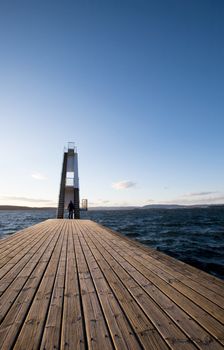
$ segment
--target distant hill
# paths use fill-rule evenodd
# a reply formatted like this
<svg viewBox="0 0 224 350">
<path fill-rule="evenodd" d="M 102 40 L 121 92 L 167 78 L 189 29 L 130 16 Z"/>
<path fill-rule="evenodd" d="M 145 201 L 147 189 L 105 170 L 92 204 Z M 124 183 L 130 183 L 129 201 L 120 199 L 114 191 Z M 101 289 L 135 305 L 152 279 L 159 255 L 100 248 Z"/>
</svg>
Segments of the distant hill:
<svg viewBox="0 0 224 350">
<path fill-rule="evenodd" d="M 220 207 L 224 206 L 224 204 L 202 204 L 190 205 L 186 205 L 166 204 L 156 204 L 154 205 L 147 205 L 140 208 L 143 209 L 182 209 L 197 208 L 201 208 L 216 207 Z"/>
<path fill-rule="evenodd" d="M 205 204 L 191 205 L 187 205 L 169 204 L 153 204 L 149 205 L 147 205 L 140 207 L 141 206 L 136 206 L 116 207 L 89 207 L 89 210 L 127 210 L 146 209 L 180 209 L 199 208 L 217 207 L 221 207 L 224 206 L 224 204 Z"/>
<path fill-rule="evenodd" d="M 0 205 L 0 210 L 47 210 L 52 209 L 56 210 L 56 208 L 54 207 L 35 207 L 21 206 L 5 205 Z"/>
<path fill-rule="evenodd" d="M 185 205 L 168 204 L 157 204 L 153 205 L 153 204 L 151 205 L 147 205 L 142 207 L 141 209 L 161 209 L 159 208 L 164 209 L 172 209 L 185 208 L 190 207 Z"/>
<path fill-rule="evenodd" d="M 92 210 L 129 210 L 138 209 L 140 208 L 141 210 L 141 207 L 129 206 L 123 206 L 125 207 L 121 206 L 123 207 L 115 206 L 108 207 L 104 206 L 106 207 L 100 206 L 102 207 L 90 207 L 87 209 Z"/>
</svg>

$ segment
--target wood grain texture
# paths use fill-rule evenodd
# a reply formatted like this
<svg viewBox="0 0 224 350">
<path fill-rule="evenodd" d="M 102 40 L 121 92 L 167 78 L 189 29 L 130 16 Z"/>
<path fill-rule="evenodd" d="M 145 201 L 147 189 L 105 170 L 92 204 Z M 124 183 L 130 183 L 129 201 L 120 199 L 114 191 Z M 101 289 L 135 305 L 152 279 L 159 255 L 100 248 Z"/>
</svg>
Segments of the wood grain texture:
<svg viewBox="0 0 224 350">
<path fill-rule="evenodd" d="M 38 349 L 75 349 L 79 350 L 92 349 L 101 350 L 114 349 L 123 350 L 158 349 L 189 350 L 200 349 L 218 350 L 224 349 L 224 282 L 216 278 L 155 250 L 144 246 L 92 221 L 83 220 L 51 219 L 23 230 L 0 241 L 0 348 L 4 350 L 15 349 L 19 350 Z"/>
</svg>

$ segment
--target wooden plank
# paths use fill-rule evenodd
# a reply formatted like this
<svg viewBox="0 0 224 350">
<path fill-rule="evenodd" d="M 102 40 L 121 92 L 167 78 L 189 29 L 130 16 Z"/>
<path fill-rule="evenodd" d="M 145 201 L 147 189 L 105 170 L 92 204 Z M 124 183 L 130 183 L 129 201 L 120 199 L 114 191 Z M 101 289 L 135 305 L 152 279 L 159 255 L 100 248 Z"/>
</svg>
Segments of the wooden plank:
<svg viewBox="0 0 224 350">
<path fill-rule="evenodd" d="M 39 249 L 39 248 L 42 244 L 47 238 L 48 237 L 49 229 L 47 229 L 45 233 L 45 231 L 40 234 L 38 234 L 36 240 L 30 244 L 30 249 L 22 250 L 18 256 L 16 256 L 16 259 L 12 259 L 10 263 L 10 264 L 7 265 L 5 269 L 1 271 L 0 276 L 2 273 L 3 277 L 0 280 L 0 294 L 1 296 L 13 281 L 20 273 L 26 265 L 30 263 L 30 261 Z"/>
<path fill-rule="evenodd" d="M 196 290 L 199 288 L 201 293 L 206 296 L 204 289 L 207 288 L 211 296 L 213 290 L 216 296 L 214 301 L 219 303 L 218 305 L 222 307 L 224 305 L 223 300 L 223 281 L 217 279 L 216 277 L 197 269 L 192 266 L 186 264 L 173 258 L 161 253 L 158 255 L 156 251 L 152 251 L 149 255 L 153 257 L 153 258 L 162 262 L 167 266 L 171 267 L 173 271 L 177 272 L 180 277 L 179 273 L 182 275 L 181 280 L 182 281 Z M 196 287 L 199 283 L 200 287 Z M 220 304 L 219 300 L 222 303 Z M 219 298 L 217 301 L 217 297 Z M 221 299 L 219 299 L 222 298 L 222 302 Z"/>
<path fill-rule="evenodd" d="M 136 256 L 141 257 L 145 264 L 145 265 L 150 266 L 150 270 L 156 274 L 184 295 L 190 299 L 196 304 L 209 313 L 219 321 L 224 324 L 224 316 L 223 307 L 222 300 L 223 298 L 213 292 L 206 289 L 197 284 L 197 289 L 195 290 L 189 287 L 185 284 L 178 280 L 178 275 L 174 272 L 168 267 L 156 260 L 145 254 L 140 251 L 136 251 L 133 247 L 129 248 Z M 201 294 L 203 290 L 206 297 Z M 215 298 L 217 302 L 212 302 Z M 219 306 L 220 303 L 222 306 Z"/>
<path fill-rule="evenodd" d="M 81 308 L 80 297 L 80 290 L 78 278 L 78 274 L 74 248 L 72 233 L 72 228 L 69 224 L 68 231 L 68 247 L 66 263 L 65 289 L 64 298 L 63 315 L 62 320 L 61 343 L 61 349 L 64 350 L 83 350 L 86 348 L 86 344 L 84 330 L 84 318 L 83 313 Z"/>
<path fill-rule="evenodd" d="M 74 230 L 77 231 L 78 236 L 80 244 L 82 247 L 91 275 L 94 284 L 99 298 L 102 309 L 104 313 L 107 324 L 109 330 L 115 347 L 121 349 L 141 349 L 140 345 L 138 341 L 135 336 L 132 328 L 128 322 L 124 313 L 116 299 L 116 298 L 108 284 L 91 251 L 83 238 L 82 227 L 79 223 L 73 223 Z"/>
<path fill-rule="evenodd" d="M 129 246 L 128 243 L 124 243 L 124 249 L 126 247 L 135 254 L 135 256 L 141 257 L 144 261 L 146 266 L 150 266 L 150 270 L 163 279 L 169 284 L 193 301 L 203 309 L 209 313 L 218 320 L 222 323 L 224 323 L 224 318 L 223 305 L 219 307 L 216 303 L 222 303 L 222 298 L 217 295 L 216 300 L 218 301 L 214 302 L 210 301 L 216 296 L 214 292 L 205 289 L 204 287 L 204 291 L 206 290 L 206 299 L 201 293 L 201 289 L 199 284 L 197 287 L 197 292 L 193 289 L 189 287 L 177 279 L 177 274 L 172 272 L 172 269 L 163 265 L 159 261 L 152 258 L 144 253 Z M 120 246 L 120 240 L 114 239 L 113 242 Z"/>
<path fill-rule="evenodd" d="M 165 254 L 149 247 L 147 247 L 122 235 L 107 228 L 92 222 L 93 226 L 100 230 L 108 232 L 111 236 L 112 241 L 114 239 L 121 238 L 123 242 L 127 243 L 134 248 L 138 247 L 139 249 L 136 251 L 142 251 L 151 256 L 156 258 L 155 260 L 163 261 L 165 265 L 169 265 L 173 263 L 172 267 L 176 267 L 172 270 L 178 270 L 179 272 L 184 271 L 184 275 L 188 276 L 195 281 L 200 281 L 200 285 L 204 286 L 208 289 L 215 292 L 216 296 L 217 295 L 223 296 L 224 281 L 221 280 L 216 277 L 209 274 L 192 266 L 188 265 Z M 88 222 L 88 220 L 85 221 Z"/>
<path fill-rule="evenodd" d="M 0 278 L 2 278 L 6 272 L 7 271 L 11 268 L 20 260 L 23 255 L 26 255 L 26 252 L 29 251 L 30 247 L 36 244 L 36 243 L 43 235 L 46 231 L 46 230 L 51 228 L 51 226 L 49 226 L 49 227 L 43 230 L 42 228 L 38 229 L 32 233 L 32 235 L 27 237 L 23 243 L 23 244 L 19 246 L 20 247 L 14 250 L 13 247 L 7 254 L 1 264 L 0 271 Z"/>
<path fill-rule="evenodd" d="M 50 222 L 51 220 L 47 220 L 43 222 L 42 222 L 12 234 L 12 235 L 5 237 L 7 238 L 4 237 L 0 239 L 0 254 L 5 253 L 9 248 L 9 250 L 14 249 L 14 248 L 18 242 L 22 242 L 22 241 L 27 239 L 27 237 L 34 232 L 35 232 L 40 228 L 45 228 L 47 224 L 48 225 L 52 224 L 54 222 L 53 221 L 52 219 L 52 223 Z"/>
<path fill-rule="evenodd" d="M 106 279 L 117 298 L 121 306 L 128 318 L 143 348 L 164 349 L 168 348 L 164 340 L 160 335 L 155 327 L 152 323 L 146 316 L 138 304 L 130 294 L 126 287 L 122 283 L 106 260 L 104 258 L 98 251 L 98 250 L 91 246 L 91 250 Z"/>
<path fill-rule="evenodd" d="M 84 314 L 84 320 L 87 338 L 87 344 L 90 349 L 113 349 L 113 347 L 109 332 L 108 331 L 104 316 L 98 298 L 91 276 L 90 272 L 86 263 L 85 257 L 82 250 L 78 237 L 74 230 L 73 235 L 78 272 L 79 279 L 81 292 L 81 297 Z"/>
<path fill-rule="evenodd" d="M 69 225 L 65 224 L 64 231 L 65 235 L 63 240 L 62 247 L 60 255 L 60 259 L 58 263 L 58 268 L 57 270 L 54 284 L 50 303 L 46 322 L 41 342 L 40 349 L 44 350 L 59 349 L 60 347 L 61 326 L 62 316 L 62 312 L 64 294 L 65 276 L 65 271 L 67 251 L 67 243 L 68 237 L 67 226 Z"/>
<path fill-rule="evenodd" d="M 0 346 L 1 350 L 18 349 L 75 349 L 79 350 L 90 349 L 100 350 L 111 349 L 123 350 L 154 349 L 184 349 L 221 350 L 224 346 L 224 283 L 187 265 L 156 251 L 149 249 L 89 220 L 49 220 L 22 231 L 0 242 L 0 263 L 5 264 L 0 271 L 1 276 L 0 283 Z"/>
<path fill-rule="evenodd" d="M 0 262 L 0 267 L 2 270 L 2 267 L 19 253 L 20 253 L 22 249 L 24 249 L 27 245 L 28 247 L 30 243 L 36 239 L 37 239 L 37 230 L 29 230 L 28 234 L 28 236 L 26 231 L 26 237 L 22 237 L 22 239 L 15 243 L 13 241 L 13 245 L 11 242 L 8 248 L 4 250 L 4 254 L 2 251 Z M 39 229 L 39 233 L 43 232 L 42 231 L 40 227 Z"/>
<path fill-rule="evenodd" d="M 147 254 L 154 257 L 156 259 L 163 261 L 168 265 L 172 264 L 178 271 L 184 271 L 184 274 L 195 281 L 199 281 L 205 286 L 209 289 L 213 290 L 216 294 L 223 295 L 223 284 L 224 282 L 220 279 L 210 274 L 209 274 L 202 270 L 196 268 L 183 262 L 165 254 L 154 249 L 144 245 L 125 236 L 108 228 L 94 222 L 91 224 L 95 225 L 108 232 L 114 234 L 118 237 L 127 242 L 131 245 L 135 247 L 137 246 L 140 250 L 143 250 Z M 88 222 L 88 220 L 85 221 Z"/>
<path fill-rule="evenodd" d="M 192 343 L 190 343 L 189 339 L 179 328 L 175 323 L 171 322 L 171 320 L 159 306 L 153 301 L 139 284 L 133 279 L 131 275 L 134 271 L 133 267 L 130 276 L 126 271 L 126 266 L 120 264 L 114 259 L 114 255 L 112 250 L 112 255 L 108 253 L 104 246 L 99 244 L 96 235 L 91 240 L 91 235 L 86 234 L 86 229 L 85 232 L 85 236 L 88 243 L 92 248 L 95 246 L 111 267 L 116 274 L 120 279 L 127 290 L 129 291 L 133 298 L 139 305 L 145 313 L 157 330 L 165 340 L 169 346 L 173 349 L 191 349 L 195 348 Z M 106 243 L 104 240 L 104 244 Z"/>
<path fill-rule="evenodd" d="M 60 223 L 54 233 L 53 239 L 47 249 L 42 256 L 32 273 L 30 277 L 25 284 L 15 300 L 0 327 L 0 348 L 6 350 L 10 349 L 15 342 L 19 332 L 22 326 L 32 303 L 34 297 L 40 284 L 50 260 L 54 251 L 55 245 L 61 245 L 59 239 L 61 235 L 61 229 L 62 227 Z M 29 342 L 33 340 L 30 338 Z"/>
<path fill-rule="evenodd" d="M 55 232 L 54 234 L 53 226 L 51 232 L 47 235 L 43 237 L 42 241 L 39 241 L 39 243 L 37 249 L 31 258 L 16 277 L 13 281 L 12 279 L 10 286 L 4 292 L 0 298 L 0 321 L 1 323 L 3 319 L 13 303 L 15 299 L 20 292 L 35 268 L 37 264 L 41 258 L 46 249 L 48 248 L 49 244 L 54 236 Z"/>
<path fill-rule="evenodd" d="M 123 244 L 123 241 L 119 239 L 119 243 L 117 244 L 117 248 L 114 244 L 113 248 L 121 254 L 129 257 L 129 262 L 135 267 L 152 283 L 156 286 L 166 295 L 171 299 L 200 324 L 212 335 L 217 338 L 220 342 L 224 342 L 223 336 L 224 332 L 223 326 L 211 316 L 197 306 L 194 302 L 187 298 L 175 289 L 170 285 L 158 277 L 156 273 L 150 270 L 151 266 L 147 265 L 147 268 L 145 265 L 145 259 L 141 258 L 134 254 L 133 250 L 129 251 L 127 244 Z M 101 229 L 99 234 L 103 234 Z"/>
<path fill-rule="evenodd" d="M 150 296 L 164 312 L 166 312 L 171 318 L 190 338 L 200 349 L 219 349 L 224 348 L 201 327 L 192 319 L 180 308 L 157 288 L 137 270 L 133 269 L 133 266 L 125 260 L 126 256 L 124 249 L 121 255 L 117 253 L 113 245 L 111 240 L 106 241 L 104 235 L 101 233 L 98 235 L 94 227 L 94 231 L 90 231 L 89 235 L 85 229 L 85 233 L 94 241 L 95 245 L 97 241 L 101 244 L 102 249 L 107 251 L 115 258 L 118 263 L 122 265 L 125 269 L 135 280 Z M 119 269 L 115 266 L 117 273 L 119 273 Z M 122 280 L 126 277 L 121 276 Z"/>
<path fill-rule="evenodd" d="M 20 349 L 20 350 L 24 349 L 29 350 L 39 349 L 45 323 L 51 298 L 54 283 L 59 263 L 63 243 L 64 235 L 63 230 L 60 235 L 59 240 L 54 250 L 46 270 L 42 279 L 27 316 L 15 344 L 14 349 L 16 350 Z"/>
<path fill-rule="evenodd" d="M 43 227 L 52 220 L 53 223 L 54 219 L 50 219 L 43 221 L 36 224 L 20 230 L 11 234 L 4 236 L 0 238 L 0 252 L 4 246 L 9 244 L 10 242 L 15 241 L 20 238 L 22 238 L 22 236 L 26 235 L 27 232 L 36 228 L 39 226 L 43 226 Z"/>
<path fill-rule="evenodd" d="M 185 289 L 185 286 L 189 287 L 193 290 L 192 293 L 195 291 L 200 292 L 200 294 L 211 301 L 219 306 L 219 307 L 224 308 L 223 286 L 223 282 L 221 288 L 212 286 L 212 282 L 210 281 L 199 278 L 198 275 L 194 275 L 194 279 L 187 277 L 183 272 L 183 268 L 186 264 L 183 265 L 181 269 L 176 269 L 177 264 L 177 260 L 171 260 L 169 256 L 165 256 L 165 260 L 163 254 L 157 252 L 154 254 L 151 250 L 142 252 L 142 248 L 135 253 L 144 257 L 149 263 L 154 265 L 158 267 L 169 274 L 171 274 L 173 279 L 174 277 L 176 282 L 177 280 L 183 284 Z M 169 280 L 172 277 L 168 277 Z M 186 291 L 190 289 L 186 288 Z M 213 290 L 215 287 L 215 293 Z M 133 251 L 135 248 L 133 246 Z M 156 258 L 153 256 L 156 255 Z"/>
</svg>

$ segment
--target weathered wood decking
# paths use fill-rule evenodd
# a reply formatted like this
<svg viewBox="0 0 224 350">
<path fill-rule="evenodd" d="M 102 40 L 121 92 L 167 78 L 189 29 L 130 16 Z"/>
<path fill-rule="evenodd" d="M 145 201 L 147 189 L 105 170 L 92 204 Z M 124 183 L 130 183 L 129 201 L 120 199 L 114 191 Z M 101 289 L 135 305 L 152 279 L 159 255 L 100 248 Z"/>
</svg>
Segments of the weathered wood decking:
<svg viewBox="0 0 224 350">
<path fill-rule="evenodd" d="M 110 349 L 224 349 L 224 282 L 185 264 L 149 248 L 144 247 L 121 236 L 91 221 L 79 220 L 49 220 L 19 232 L 6 239 L 0 241 L 0 350 L 19 349 L 25 350 L 32 349 L 101 349 L 105 350 Z"/>
</svg>

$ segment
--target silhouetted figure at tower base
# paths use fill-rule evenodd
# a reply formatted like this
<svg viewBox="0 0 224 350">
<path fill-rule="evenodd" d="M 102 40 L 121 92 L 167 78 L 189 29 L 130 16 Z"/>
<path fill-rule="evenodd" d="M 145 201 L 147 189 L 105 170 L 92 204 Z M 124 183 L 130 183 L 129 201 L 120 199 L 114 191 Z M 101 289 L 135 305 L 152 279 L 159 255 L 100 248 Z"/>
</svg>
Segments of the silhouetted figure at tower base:
<svg viewBox="0 0 224 350">
<path fill-rule="evenodd" d="M 69 215 L 69 219 L 73 219 L 73 212 L 75 208 L 73 202 L 70 200 L 68 207 Z"/>
</svg>

